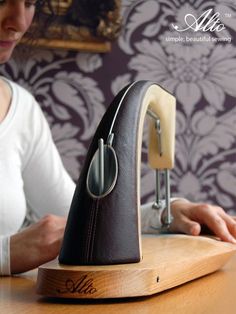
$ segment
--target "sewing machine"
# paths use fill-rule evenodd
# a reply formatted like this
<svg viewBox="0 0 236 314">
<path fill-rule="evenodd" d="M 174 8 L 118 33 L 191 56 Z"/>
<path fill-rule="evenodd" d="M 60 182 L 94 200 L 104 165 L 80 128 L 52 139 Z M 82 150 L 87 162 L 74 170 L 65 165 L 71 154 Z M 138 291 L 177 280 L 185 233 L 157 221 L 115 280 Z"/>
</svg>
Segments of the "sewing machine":
<svg viewBox="0 0 236 314">
<path fill-rule="evenodd" d="M 79 178 L 71 206 L 59 259 L 39 267 L 37 285 L 37 292 L 42 295 L 54 297 L 69 298 L 110 298 L 129 297 L 149 295 L 166 290 L 215 271 L 222 267 L 235 252 L 235 246 L 207 237 L 195 237 L 184 235 L 167 234 L 172 220 L 170 206 L 170 177 L 169 172 L 174 166 L 175 118 L 175 97 L 155 83 L 148 81 L 137 81 L 126 86 L 115 98 L 107 110 L 97 129 L 87 154 L 85 162 Z M 163 205 L 160 189 L 161 184 L 160 173 L 164 174 L 166 214 L 159 231 L 165 230 L 158 235 L 148 236 L 141 236 L 140 217 L 140 176 L 142 136 L 144 121 L 147 114 L 150 119 L 149 164 L 156 174 L 156 197 L 151 208 L 159 211 Z"/>
</svg>

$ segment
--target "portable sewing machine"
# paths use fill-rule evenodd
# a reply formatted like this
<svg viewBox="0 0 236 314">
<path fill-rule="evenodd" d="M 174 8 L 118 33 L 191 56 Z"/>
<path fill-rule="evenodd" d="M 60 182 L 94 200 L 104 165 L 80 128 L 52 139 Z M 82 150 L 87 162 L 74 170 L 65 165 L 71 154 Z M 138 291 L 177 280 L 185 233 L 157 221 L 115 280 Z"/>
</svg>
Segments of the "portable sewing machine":
<svg viewBox="0 0 236 314">
<path fill-rule="evenodd" d="M 163 227 L 166 231 L 171 222 L 169 170 L 174 166 L 175 116 L 175 98 L 160 86 L 150 81 L 137 81 L 127 86 L 118 93 L 104 115 L 97 129 L 91 144 L 81 173 L 79 178 L 70 209 L 59 259 L 41 266 L 38 271 L 37 292 L 42 295 L 51 297 L 72 298 L 112 298 L 151 295 L 179 285 L 217 270 L 224 265 L 235 251 L 235 246 L 207 237 L 194 237 L 185 235 L 163 234 L 141 237 L 140 198 L 140 178 L 142 135 L 144 120 L 147 113 L 150 118 L 149 163 L 156 172 L 156 199 L 153 204 L 152 208 L 158 211 L 162 203 L 160 199 L 160 171 L 164 172 L 166 217 Z"/>
</svg>

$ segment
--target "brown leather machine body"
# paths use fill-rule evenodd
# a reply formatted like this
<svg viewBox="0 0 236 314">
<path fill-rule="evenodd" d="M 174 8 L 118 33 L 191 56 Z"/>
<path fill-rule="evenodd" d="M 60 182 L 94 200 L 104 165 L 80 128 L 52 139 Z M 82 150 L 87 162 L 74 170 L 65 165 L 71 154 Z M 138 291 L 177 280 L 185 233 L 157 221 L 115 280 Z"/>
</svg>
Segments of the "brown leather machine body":
<svg viewBox="0 0 236 314">
<path fill-rule="evenodd" d="M 163 121 L 163 130 L 168 129 L 163 150 L 168 152 L 169 159 L 157 157 L 154 140 L 151 134 L 151 140 L 150 163 L 152 167 L 169 168 L 173 167 L 173 157 L 174 153 L 172 136 L 167 137 L 175 128 L 175 117 L 169 119 L 175 105 L 175 98 L 155 83 L 148 81 L 138 81 L 127 86 L 119 92 L 107 110 L 99 125 L 89 148 L 85 162 L 79 178 L 72 202 L 65 231 L 64 238 L 59 258 L 59 263 L 74 265 L 98 265 L 139 262 L 142 258 L 141 245 L 140 214 L 140 177 L 141 157 L 142 135 L 144 120 L 148 107 L 152 109 Z M 109 153 L 105 160 L 101 159 L 105 166 L 102 176 L 102 182 L 96 169 L 96 159 L 100 138 L 105 142 L 105 148 Z M 169 106 L 166 116 L 159 112 L 160 106 Z M 104 191 L 99 191 L 99 181 L 104 187 Z M 112 133 L 112 140 L 108 139 Z"/>
</svg>

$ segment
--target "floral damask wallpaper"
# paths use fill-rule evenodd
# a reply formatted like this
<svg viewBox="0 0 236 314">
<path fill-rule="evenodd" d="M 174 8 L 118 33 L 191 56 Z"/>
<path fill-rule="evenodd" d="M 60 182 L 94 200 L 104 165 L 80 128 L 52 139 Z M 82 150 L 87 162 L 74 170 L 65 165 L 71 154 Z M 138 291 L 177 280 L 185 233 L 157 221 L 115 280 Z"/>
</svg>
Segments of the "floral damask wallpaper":
<svg viewBox="0 0 236 314">
<path fill-rule="evenodd" d="M 132 81 L 142 79 L 153 80 L 174 94 L 177 99 L 176 155 L 175 166 L 171 173 L 173 195 L 186 197 L 195 201 L 217 203 L 228 211 L 236 212 L 236 67 L 236 0 L 215 1 L 193 0 L 122 0 L 122 13 L 124 24 L 122 33 L 113 47 L 112 52 L 104 55 L 66 51 L 35 49 L 30 51 L 22 46 L 18 48 L 12 60 L 0 68 L 1 74 L 21 84 L 33 93 L 41 105 L 50 124 L 54 139 L 67 169 L 75 180 L 78 176 L 91 138 L 105 110 L 114 96 L 123 86 Z M 154 198 L 154 172 L 147 167 L 147 130 L 144 135 L 141 190 L 144 202 Z M 204 29 L 195 30 L 187 29 L 185 19 L 187 14 L 191 25 L 194 21 L 193 16 L 202 18 L 198 22 Z M 221 22 L 215 23 L 218 16 Z M 209 15 L 203 20 L 208 11 Z"/>
</svg>

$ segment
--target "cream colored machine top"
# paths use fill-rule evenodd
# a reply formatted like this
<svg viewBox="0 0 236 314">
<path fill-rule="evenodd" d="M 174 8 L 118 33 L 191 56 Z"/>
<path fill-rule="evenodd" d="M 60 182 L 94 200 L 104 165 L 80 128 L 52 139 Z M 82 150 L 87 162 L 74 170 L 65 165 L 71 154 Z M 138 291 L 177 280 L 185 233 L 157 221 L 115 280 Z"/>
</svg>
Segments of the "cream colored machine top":
<svg viewBox="0 0 236 314">
<path fill-rule="evenodd" d="M 151 168 L 156 169 L 172 169 L 174 166 L 175 142 L 175 126 L 176 106 L 176 102 L 175 97 L 167 92 L 163 89 L 157 85 L 152 85 L 148 90 L 145 96 L 143 101 L 149 103 L 149 109 L 152 113 L 156 114 L 160 121 L 160 133 L 158 137 L 157 133 L 158 131 L 154 119 L 150 119 L 149 148 L 149 163 Z"/>
</svg>

